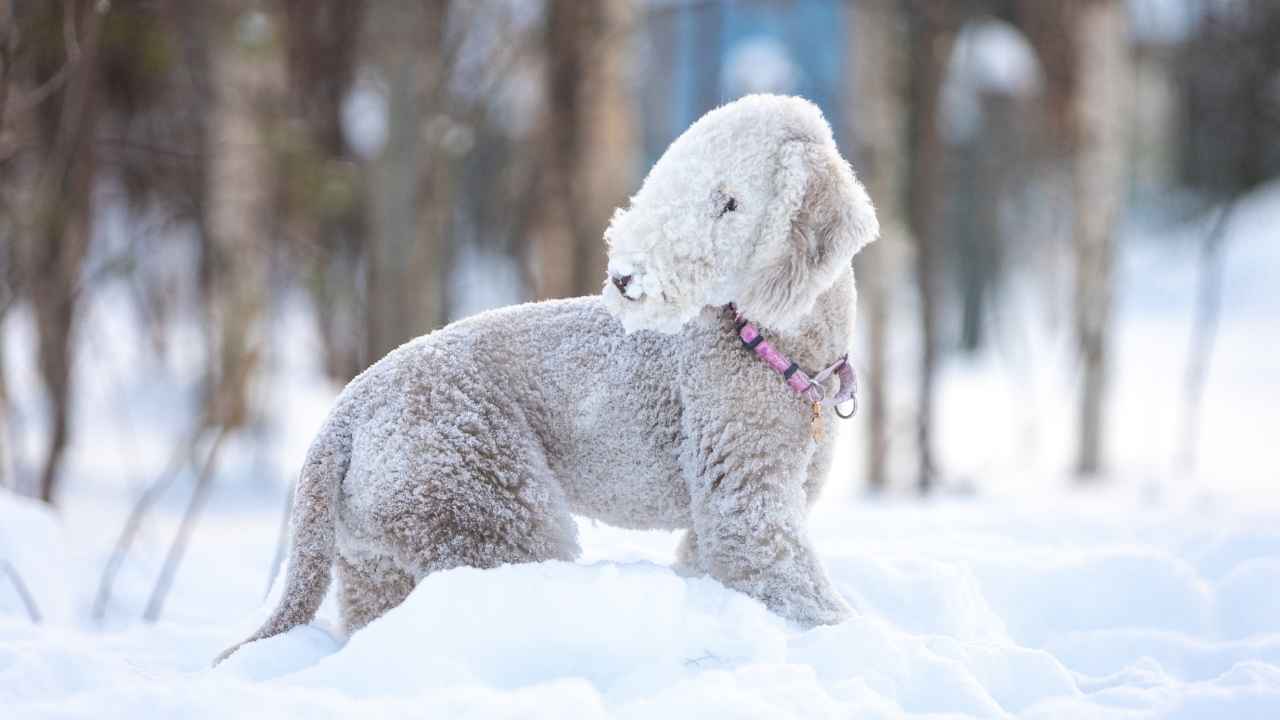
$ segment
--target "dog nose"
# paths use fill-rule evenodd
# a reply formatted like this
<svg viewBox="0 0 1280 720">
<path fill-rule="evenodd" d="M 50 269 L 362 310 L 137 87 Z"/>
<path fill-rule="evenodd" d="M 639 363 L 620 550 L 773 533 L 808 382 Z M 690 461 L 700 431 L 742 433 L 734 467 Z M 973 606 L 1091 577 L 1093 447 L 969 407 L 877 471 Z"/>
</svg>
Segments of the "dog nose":
<svg viewBox="0 0 1280 720">
<path fill-rule="evenodd" d="M 623 296 L 626 297 L 626 289 L 634 277 L 631 275 L 611 275 L 611 280 L 614 285 Z"/>
</svg>

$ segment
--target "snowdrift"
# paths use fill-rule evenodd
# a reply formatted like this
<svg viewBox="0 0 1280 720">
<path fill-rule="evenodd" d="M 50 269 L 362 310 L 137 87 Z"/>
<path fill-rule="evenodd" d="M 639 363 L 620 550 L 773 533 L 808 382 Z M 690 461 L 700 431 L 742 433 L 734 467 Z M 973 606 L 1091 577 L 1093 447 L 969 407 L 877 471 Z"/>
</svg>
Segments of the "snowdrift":
<svg viewBox="0 0 1280 720">
<path fill-rule="evenodd" d="M 213 671 L 208 660 L 254 625 L 259 617 L 142 627 L 106 634 L 31 622 L 9 610 L 0 619 L 0 705 L 17 711 L 12 717 L 344 717 L 357 713 L 393 717 L 721 717 L 784 718 L 945 716 L 968 717 L 1275 717 L 1280 711 L 1280 619 L 1273 589 L 1280 587 L 1279 536 L 1266 516 L 1196 517 L 1139 508 L 1102 514 L 1050 508 L 1017 511 L 986 501 L 925 506 L 854 506 L 824 510 L 814 528 L 836 584 L 859 612 L 843 625 L 804 630 L 788 625 L 754 601 L 705 578 L 681 578 L 661 562 L 675 541 L 666 533 L 630 533 L 584 524 L 584 545 L 620 559 L 456 570 L 429 576 L 404 604 L 347 641 L 322 621 L 247 647 Z"/>
</svg>

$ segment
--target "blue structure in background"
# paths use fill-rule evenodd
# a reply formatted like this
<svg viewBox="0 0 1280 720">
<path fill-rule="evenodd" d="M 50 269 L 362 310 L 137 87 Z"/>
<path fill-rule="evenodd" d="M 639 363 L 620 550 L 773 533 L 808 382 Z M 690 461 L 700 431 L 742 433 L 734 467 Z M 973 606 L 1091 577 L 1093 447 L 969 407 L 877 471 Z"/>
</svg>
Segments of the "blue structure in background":
<svg viewBox="0 0 1280 720">
<path fill-rule="evenodd" d="M 845 58 L 846 4 L 840 0 L 741 0 L 737 2 L 673 2 L 649 6 L 645 31 L 648 49 L 641 87 L 646 169 L 678 134 L 710 108 L 735 99 L 740 93 L 733 81 L 756 74 L 770 75 L 777 69 L 763 66 L 770 56 L 788 60 L 791 67 L 789 87 L 757 88 L 803 95 L 819 105 L 835 129 L 842 121 L 840 104 Z"/>
</svg>

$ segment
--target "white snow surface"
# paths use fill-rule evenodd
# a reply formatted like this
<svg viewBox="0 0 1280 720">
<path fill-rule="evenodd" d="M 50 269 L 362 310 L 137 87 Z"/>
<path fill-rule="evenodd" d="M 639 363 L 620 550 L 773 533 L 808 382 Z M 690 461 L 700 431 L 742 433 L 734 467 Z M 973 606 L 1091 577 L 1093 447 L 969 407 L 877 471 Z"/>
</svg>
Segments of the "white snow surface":
<svg viewBox="0 0 1280 720">
<path fill-rule="evenodd" d="M 818 509 L 813 532 L 838 588 L 859 612 L 842 625 L 805 630 L 790 626 L 754 601 L 705 578 L 680 578 L 667 567 L 676 536 L 583 524 L 585 556 L 580 562 L 453 570 L 427 577 L 405 603 L 346 641 L 323 620 L 245 648 L 215 670 L 207 666 L 215 652 L 246 634 L 265 611 L 233 612 L 225 606 L 189 602 L 183 620 L 102 632 L 58 622 L 36 625 L 0 604 L 0 707 L 16 718 L 260 717 L 369 715 L 387 717 L 999 717 L 1275 717 L 1280 711 L 1280 542 L 1276 515 L 1228 509 L 1197 498 L 1153 503 L 1111 492 L 1012 505 L 986 500 L 840 502 Z M 54 566 L 33 560 L 22 569 L 37 587 Z M 259 568 L 224 565 L 204 572 L 253 575 Z"/>
</svg>

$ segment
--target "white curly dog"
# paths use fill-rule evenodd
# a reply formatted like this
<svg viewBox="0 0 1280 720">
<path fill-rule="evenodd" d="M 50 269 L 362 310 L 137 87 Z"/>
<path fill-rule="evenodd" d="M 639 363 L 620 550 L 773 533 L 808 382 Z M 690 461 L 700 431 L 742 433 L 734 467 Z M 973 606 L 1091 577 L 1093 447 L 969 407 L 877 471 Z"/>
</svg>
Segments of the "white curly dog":
<svg viewBox="0 0 1280 720">
<path fill-rule="evenodd" d="M 712 110 L 683 133 L 657 162 L 626 209 L 618 209 L 606 231 L 610 271 L 601 296 L 534 303 L 487 312 L 412 341 L 386 356 L 346 386 L 306 457 L 297 487 L 286 587 L 278 606 L 248 643 L 311 621 L 329 587 L 331 567 L 336 565 L 341 613 L 348 631 L 358 630 L 404 600 L 421 578 L 438 570 L 577 558 L 576 514 L 626 528 L 684 529 L 676 567 L 684 573 L 708 575 L 804 625 L 838 623 L 850 610 L 832 587 L 806 536 L 805 519 L 830 467 L 833 414 L 851 398 L 852 374 L 844 360 L 856 301 L 851 257 L 879 233 L 871 201 L 833 142 L 832 131 L 816 106 L 801 98 L 758 95 Z"/>
</svg>

